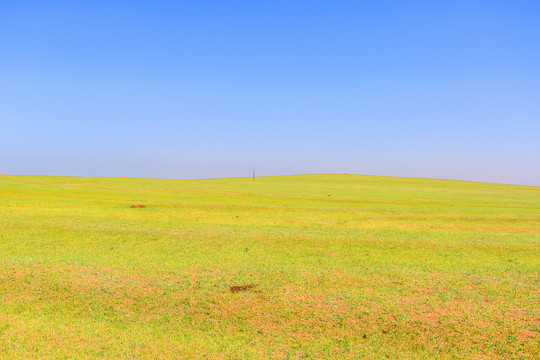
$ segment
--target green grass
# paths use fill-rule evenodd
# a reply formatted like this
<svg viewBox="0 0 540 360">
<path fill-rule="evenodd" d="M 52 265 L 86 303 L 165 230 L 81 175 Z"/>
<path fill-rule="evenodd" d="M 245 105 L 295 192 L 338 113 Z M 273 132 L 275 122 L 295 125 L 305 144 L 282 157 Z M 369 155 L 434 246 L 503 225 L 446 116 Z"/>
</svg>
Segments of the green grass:
<svg viewBox="0 0 540 360">
<path fill-rule="evenodd" d="M 468 359 L 515 358 L 534 359 L 540 351 L 540 188 L 456 181 L 348 175 L 317 175 L 274 177 L 203 180 L 176 180 L 26 176 L 0 176 L 0 358 L 93 359 L 97 358 L 322 359 L 396 358 L 403 359 L 461 358 Z M 256 284 L 255 288 L 231 294 L 230 286 Z M 141 203 L 147 208 L 130 208 Z"/>
</svg>

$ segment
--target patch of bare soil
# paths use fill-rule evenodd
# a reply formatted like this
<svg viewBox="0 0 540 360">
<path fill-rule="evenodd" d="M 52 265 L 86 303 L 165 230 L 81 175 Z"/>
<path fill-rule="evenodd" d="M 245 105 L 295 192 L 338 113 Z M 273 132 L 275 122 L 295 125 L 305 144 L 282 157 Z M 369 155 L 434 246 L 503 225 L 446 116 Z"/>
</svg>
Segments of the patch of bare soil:
<svg viewBox="0 0 540 360">
<path fill-rule="evenodd" d="M 235 293 L 249 290 L 254 288 L 257 287 L 257 284 L 245 284 L 247 285 L 232 286 L 230 287 L 230 291 L 231 293 Z"/>
</svg>

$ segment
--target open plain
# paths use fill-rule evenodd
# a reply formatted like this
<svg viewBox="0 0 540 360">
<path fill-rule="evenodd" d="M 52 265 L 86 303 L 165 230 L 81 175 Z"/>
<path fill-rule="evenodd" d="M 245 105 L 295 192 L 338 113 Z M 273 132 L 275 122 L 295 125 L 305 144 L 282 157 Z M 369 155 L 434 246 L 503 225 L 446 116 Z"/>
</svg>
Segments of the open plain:
<svg viewBox="0 0 540 360">
<path fill-rule="evenodd" d="M 320 359 L 376 358 L 411 359 L 453 358 L 474 359 L 511 358 L 534 359 L 540 351 L 540 187 L 440 180 L 348 175 L 315 175 L 199 180 L 170 180 L 122 178 L 98 178 L 1 175 L 0 180 L 0 359 L 62 358 L 93 359 L 97 358 Z"/>
</svg>

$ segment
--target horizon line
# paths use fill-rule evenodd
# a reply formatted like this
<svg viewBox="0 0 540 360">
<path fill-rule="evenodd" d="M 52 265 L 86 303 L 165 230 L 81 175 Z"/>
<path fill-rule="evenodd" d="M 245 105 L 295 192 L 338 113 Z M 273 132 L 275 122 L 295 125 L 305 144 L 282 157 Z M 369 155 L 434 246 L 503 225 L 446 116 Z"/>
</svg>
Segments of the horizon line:
<svg viewBox="0 0 540 360">
<path fill-rule="evenodd" d="M 261 175 L 256 176 L 255 179 L 259 178 L 282 177 L 305 176 L 330 175 L 337 176 L 354 176 L 377 177 L 393 178 L 410 179 L 429 180 L 451 181 L 458 182 L 467 182 L 483 184 L 505 185 L 512 186 L 521 186 L 538 188 L 540 185 L 520 184 L 471 180 L 456 179 L 429 177 L 414 177 L 406 176 L 384 175 L 367 174 L 347 173 L 304 173 L 300 174 Z M 213 177 L 195 178 L 175 178 L 153 177 L 112 176 L 90 176 L 68 175 L 33 174 L 0 174 L 0 176 L 25 176 L 29 177 L 33 176 L 40 177 L 61 177 L 84 178 L 98 178 L 121 179 L 157 180 L 172 180 L 189 181 L 212 180 L 239 179 L 252 179 L 252 176 Z"/>
</svg>

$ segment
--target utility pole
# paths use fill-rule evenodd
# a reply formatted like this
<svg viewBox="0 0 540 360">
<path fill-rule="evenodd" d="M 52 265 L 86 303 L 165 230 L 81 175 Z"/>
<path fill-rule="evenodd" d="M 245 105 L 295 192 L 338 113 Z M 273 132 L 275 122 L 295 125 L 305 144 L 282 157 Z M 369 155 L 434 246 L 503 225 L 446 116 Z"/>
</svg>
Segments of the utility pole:
<svg viewBox="0 0 540 360">
<path fill-rule="evenodd" d="M 255 181 L 255 168 L 253 165 L 252 170 L 253 170 L 252 177 L 253 181 Z"/>
</svg>

